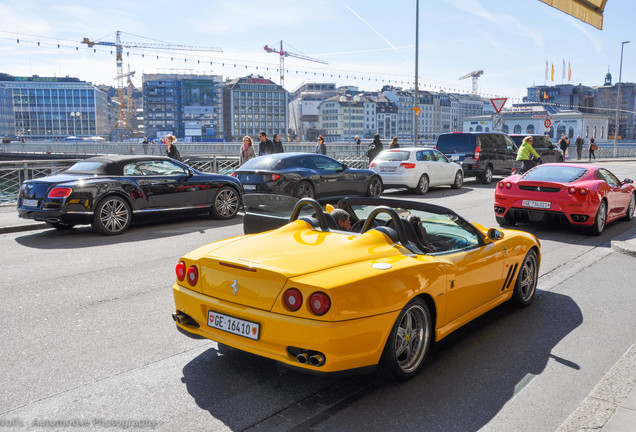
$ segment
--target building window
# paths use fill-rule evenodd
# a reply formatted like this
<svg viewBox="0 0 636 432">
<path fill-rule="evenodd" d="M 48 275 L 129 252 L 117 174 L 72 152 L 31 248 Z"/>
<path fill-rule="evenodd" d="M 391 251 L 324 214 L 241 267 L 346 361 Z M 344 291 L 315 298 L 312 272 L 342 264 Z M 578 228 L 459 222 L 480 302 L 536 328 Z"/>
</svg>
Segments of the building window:
<svg viewBox="0 0 636 432">
<path fill-rule="evenodd" d="M 594 126 L 593 133 L 594 138 L 598 137 L 597 136 L 597 130 L 596 126 Z"/>
<path fill-rule="evenodd" d="M 502 129 L 502 132 L 507 134 L 509 133 L 509 129 L 508 125 L 504 125 Z"/>
<path fill-rule="evenodd" d="M 604 139 L 604 126 L 601 126 L 601 131 L 600 138 L 603 139 Z"/>
<path fill-rule="evenodd" d="M 526 133 L 529 134 L 533 134 L 535 133 L 535 129 L 534 125 L 530 124 L 529 124 L 526 129 Z"/>
<path fill-rule="evenodd" d="M 589 136 L 589 126 L 586 126 L 585 133 L 585 137 L 588 138 Z"/>
<path fill-rule="evenodd" d="M 564 125 L 559 125 L 557 128 L 557 135 L 559 139 L 563 134 L 564 134 L 566 130 Z"/>
<path fill-rule="evenodd" d="M 521 134 L 521 126 L 518 124 L 516 124 L 513 129 L 513 133 L 516 134 Z"/>
<path fill-rule="evenodd" d="M 569 138 L 573 138 L 574 134 L 574 127 L 570 126 L 568 132 L 568 134 Z"/>
<path fill-rule="evenodd" d="M 477 132 L 481 132 L 483 130 L 481 125 L 477 125 L 475 131 Z"/>
</svg>

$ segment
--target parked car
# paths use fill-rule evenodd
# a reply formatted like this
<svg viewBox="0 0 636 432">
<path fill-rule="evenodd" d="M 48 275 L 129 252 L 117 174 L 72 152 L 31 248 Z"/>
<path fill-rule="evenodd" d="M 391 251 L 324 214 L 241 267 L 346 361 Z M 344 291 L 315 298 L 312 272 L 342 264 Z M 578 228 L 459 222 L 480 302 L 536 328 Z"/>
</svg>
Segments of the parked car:
<svg viewBox="0 0 636 432">
<path fill-rule="evenodd" d="M 458 189 L 463 185 L 463 172 L 460 165 L 451 161 L 443 154 L 437 150 L 428 148 L 400 148 L 382 151 L 370 164 L 370 169 L 377 173 L 381 176 L 385 188 L 404 188 L 411 189 L 418 194 L 425 194 L 431 186 L 449 185 L 453 188 Z"/>
<path fill-rule="evenodd" d="M 517 147 L 520 147 L 524 138 L 528 136 L 532 136 L 533 140 L 532 144 L 534 149 L 540 156 L 543 163 L 557 163 L 564 162 L 564 156 L 562 150 L 552 143 L 549 136 L 538 134 L 511 134 L 510 137 L 515 143 Z"/>
<path fill-rule="evenodd" d="M 465 133 L 461 132 L 439 134 L 435 148 L 443 153 L 452 161 L 461 165 L 465 176 L 475 176 L 483 183 L 488 184 L 492 181 L 493 175 L 500 175 L 509 176 L 514 167 L 518 148 L 509 136 L 503 133 L 491 132 Z"/>
<path fill-rule="evenodd" d="M 521 175 L 513 175 L 498 183 L 495 193 L 494 211 L 497 222 L 502 226 L 513 225 L 518 222 L 553 221 L 563 221 L 575 226 L 588 228 L 593 235 L 600 235 L 607 223 L 620 219 L 632 220 L 636 205 L 635 188 L 632 179 L 620 180 L 607 169 L 593 165 L 556 163 L 540 165 Z"/>
<path fill-rule="evenodd" d="M 372 196 L 377 197 L 382 193 L 383 187 L 381 177 L 372 170 L 364 169 L 352 169 L 345 164 L 324 155 L 309 153 L 279 153 L 257 157 L 248 161 L 235 171 L 232 175 L 240 180 L 246 193 L 269 193 L 289 195 L 299 198 L 307 197 L 312 198 L 319 198 L 340 197 L 352 195 Z"/>
<path fill-rule="evenodd" d="M 91 224 L 95 231 L 104 235 L 118 235 L 126 230 L 133 219 L 147 215 L 172 212 L 209 210 L 211 216 L 217 219 L 229 219 L 236 215 L 240 207 L 243 190 L 239 181 L 230 176 L 200 172 L 182 163 L 164 156 L 99 156 L 80 161 L 61 173 L 23 182 L 19 194 L 17 208 L 20 217 L 44 221 L 52 227 L 59 229 L 69 229 L 76 225 Z"/>
<path fill-rule="evenodd" d="M 348 197 L 339 201 L 336 206 L 346 211 L 359 227 L 359 233 L 330 228 L 329 215 L 314 199 L 301 199 L 288 217 L 280 220 L 281 228 L 220 241 L 199 248 L 181 257 L 176 266 L 176 280 L 173 286 L 175 309 L 173 316 L 178 331 L 192 338 L 205 338 L 312 373 L 381 370 L 386 377 L 399 380 L 413 377 L 422 367 L 431 344 L 444 338 L 455 330 L 500 304 L 509 301 L 520 307 L 529 306 L 535 294 L 541 257 L 539 242 L 533 234 L 516 230 L 500 230 L 471 224 L 450 209 L 418 201 L 361 197 Z M 302 206 L 310 206 L 313 216 L 301 216 Z"/>
</svg>

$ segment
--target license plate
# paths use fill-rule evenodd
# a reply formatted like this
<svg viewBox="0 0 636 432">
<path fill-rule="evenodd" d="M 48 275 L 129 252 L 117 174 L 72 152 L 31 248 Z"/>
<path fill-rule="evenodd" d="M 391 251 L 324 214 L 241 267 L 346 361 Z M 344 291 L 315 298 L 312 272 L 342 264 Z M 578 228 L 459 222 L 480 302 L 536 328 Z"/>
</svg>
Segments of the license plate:
<svg viewBox="0 0 636 432">
<path fill-rule="evenodd" d="M 28 199 L 22 199 L 22 205 L 26 207 L 38 207 L 38 200 Z"/>
<path fill-rule="evenodd" d="M 528 200 L 523 200 L 522 202 L 522 206 L 527 207 L 539 208 L 548 209 L 551 207 L 551 202 L 538 201 Z"/>
<path fill-rule="evenodd" d="M 394 167 L 381 167 L 380 170 L 382 172 L 395 172 L 396 170 L 396 168 Z"/>
<path fill-rule="evenodd" d="M 246 190 L 256 190 L 256 185 L 243 185 L 243 188 Z"/>
<path fill-rule="evenodd" d="M 259 340 L 260 326 L 259 324 L 236 318 L 213 311 L 208 311 L 208 326 L 241 336 L 255 340 Z"/>
<path fill-rule="evenodd" d="M 451 155 L 451 160 L 454 161 L 458 161 L 460 158 L 460 156 L 458 155 Z"/>
</svg>

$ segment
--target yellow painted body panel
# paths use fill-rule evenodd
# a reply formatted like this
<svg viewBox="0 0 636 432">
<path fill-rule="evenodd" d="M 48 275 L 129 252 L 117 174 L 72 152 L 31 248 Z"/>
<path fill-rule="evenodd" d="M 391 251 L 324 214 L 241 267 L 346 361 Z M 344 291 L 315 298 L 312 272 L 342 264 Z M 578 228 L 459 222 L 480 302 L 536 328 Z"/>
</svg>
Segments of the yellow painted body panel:
<svg viewBox="0 0 636 432">
<path fill-rule="evenodd" d="M 191 288 L 186 281 L 175 284 L 173 288 L 176 310 L 187 314 L 197 321 L 199 327 L 179 325 L 188 331 L 236 348 L 298 367 L 324 372 L 333 372 L 369 366 L 377 364 L 396 318 L 407 303 L 417 296 L 427 297 L 434 318 L 435 339 L 439 340 L 471 320 L 509 299 L 512 294 L 519 266 L 530 248 L 535 247 L 540 260 L 539 241 L 531 234 L 513 230 L 502 230 L 505 238 L 495 241 L 487 239 L 486 244 L 476 248 L 429 255 L 417 255 L 392 241 L 380 232 L 372 230 L 360 235 L 340 232 L 324 232 L 312 229 L 306 222 L 299 220 L 269 232 L 238 237 L 211 244 L 191 252 L 182 258 L 187 267 L 195 264 L 199 270 L 199 282 Z M 261 337 L 256 341 L 206 326 L 208 309 L 261 325 Z M 300 363 L 286 351 L 288 346 L 322 352 L 327 359 L 321 368 Z M 331 300 L 331 309 L 323 316 L 315 316 L 308 307 L 308 296 L 317 291 L 327 293 Z M 282 296 L 286 289 L 296 287 L 303 295 L 303 306 L 293 313 L 284 304 Z M 376 268 L 379 262 L 389 269 Z M 485 234 L 486 228 L 474 225 Z"/>
</svg>

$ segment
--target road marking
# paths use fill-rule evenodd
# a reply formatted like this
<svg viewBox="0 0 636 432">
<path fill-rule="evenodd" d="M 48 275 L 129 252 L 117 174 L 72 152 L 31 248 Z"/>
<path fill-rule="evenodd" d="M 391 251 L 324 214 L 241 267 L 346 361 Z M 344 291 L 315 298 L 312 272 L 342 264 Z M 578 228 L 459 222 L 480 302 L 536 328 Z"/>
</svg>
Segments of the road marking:
<svg viewBox="0 0 636 432">
<path fill-rule="evenodd" d="M 614 251 L 608 247 L 596 247 L 591 250 L 579 256 L 574 262 L 570 261 L 539 277 L 539 282 L 538 287 L 540 291 L 550 291 L 568 279 L 574 276 L 581 271 L 609 255 Z M 542 293 L 537 292 L 537 296 Z"/>
</svg>

